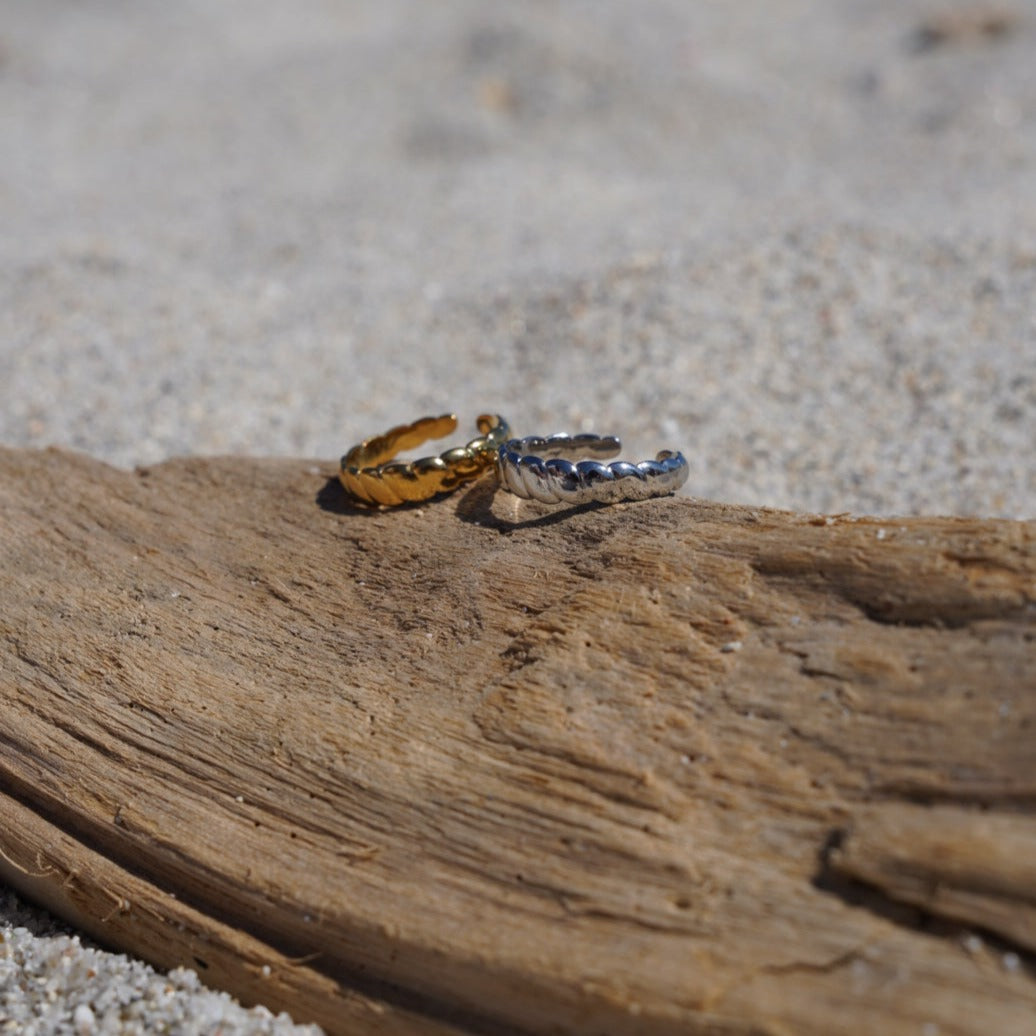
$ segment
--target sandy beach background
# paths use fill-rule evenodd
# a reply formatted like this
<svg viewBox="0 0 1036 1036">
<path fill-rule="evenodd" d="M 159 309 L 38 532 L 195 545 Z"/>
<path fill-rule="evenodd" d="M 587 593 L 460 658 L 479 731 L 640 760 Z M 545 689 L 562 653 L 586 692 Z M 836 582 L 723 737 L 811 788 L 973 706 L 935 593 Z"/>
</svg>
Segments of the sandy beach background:
<svg viewBox="0 0 1036 1036">
<path fill-rule="evenodd" d="M 288 5 L 265 0 L 138 0 L 0 2 L 0 445 L 73 448 L 125 467 L 187 453 L 309 456 L 332 462 L 354 441 L 424 413 L 456 410 L 467 430 L 482 410 L 505 412 L 520 434 L 591 430 L 621 435 L 633 460 L 676 446 L 690 459 L 689 496 L 815 511 L 1032 517 L 1036 505 L 1036 2 L 980 4 L 945 0 L 750 0 L 737 4 L 675 0 L 496 3 L 479 0 L 304 0 Z M 289 1032 L 290 1023 L 206 993 L 189 973 L 164 978 L 125 958 L 95 952 L 11 895 L 0 893 L 0 1032 L 144 1032 L 165 1023 L 173 1032 Z"/>
</svg>

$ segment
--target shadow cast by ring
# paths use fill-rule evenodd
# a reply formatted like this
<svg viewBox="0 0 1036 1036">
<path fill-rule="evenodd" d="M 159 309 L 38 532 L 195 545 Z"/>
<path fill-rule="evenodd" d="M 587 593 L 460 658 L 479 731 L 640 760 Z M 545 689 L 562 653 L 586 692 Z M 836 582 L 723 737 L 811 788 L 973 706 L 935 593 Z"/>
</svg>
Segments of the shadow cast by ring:
<svg viewBox="0 0 1036 1036">
<path fill-rule="evenodd" d="M 596 501 L 566 508 L 520 521 L 511 521 L 499 518 L 492 510 L 492 504 L 501 488 L 498 481 L 493 478 L 483 478 L 460 494 L 455 510 L 457 517 L 463 522 L 489 528 L 505 534 L 526 529 L 548 527 L 568 520 L 578 515 L 606 508 L 607 504 Z"/>
<path fill-rule="evenodd" d="M 331 476 L 317 493 L 314 502 L 324 511 L 340 515 L 355 517 L 376 517 L 384 512 L 384 508 L 374 505 L 369 505 L 356 501 L 347 494 L 339 479 L 335 476 Z"/>
<path fill-rule="evenodd" d="M 494 478 L 483 478 L 459 493 L 455 513 L 459 519 L 467 524 L 478 525 L 506 534 L 524 529 L 547 527 L 566 521 L 580 514 L 606 508 L 607 504 L 594 501 L 517 521 L 502 519 L 493 513 L 492 506 L 500 487 Z M 390 509 L 376 505 L 370 505 L 353 500 L 346 491 L 337 477 L 328 478 L 315 497 L 315 503 L 326 512 L 349 517 L 377 517 L 385 514 L 386 510 L 404 511 L 444 502 L 447 494 L 441 494 L 429 500 L 409 502 Z"/>
</svg>

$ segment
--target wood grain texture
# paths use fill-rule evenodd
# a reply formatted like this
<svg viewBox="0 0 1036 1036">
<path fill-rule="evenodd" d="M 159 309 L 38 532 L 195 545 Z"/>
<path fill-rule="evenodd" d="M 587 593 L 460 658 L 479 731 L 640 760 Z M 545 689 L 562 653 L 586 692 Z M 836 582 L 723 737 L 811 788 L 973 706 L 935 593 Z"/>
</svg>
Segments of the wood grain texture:
<svg viewBox="0 0 1036 1036">
<path fill-rule="evenodd" d="M 557 512 L 495 492 L 485 480 L 443 501 L 387 513 L 349 507 L 325 463 L 231 459 L 184 459 L 130 474 L 69 453 L 0 451 L 0 852 L 0 876 L 105 941 L 165 965 L 188 964 L 214 984 L 339 1032 L 894 1033 L 1031 1033 L 1036 1009 L 1033 847 L 1036 842 L 1036 558 L 1033 523 L 942 519 L 829 519 L 675 499 Z"/>
</svg>

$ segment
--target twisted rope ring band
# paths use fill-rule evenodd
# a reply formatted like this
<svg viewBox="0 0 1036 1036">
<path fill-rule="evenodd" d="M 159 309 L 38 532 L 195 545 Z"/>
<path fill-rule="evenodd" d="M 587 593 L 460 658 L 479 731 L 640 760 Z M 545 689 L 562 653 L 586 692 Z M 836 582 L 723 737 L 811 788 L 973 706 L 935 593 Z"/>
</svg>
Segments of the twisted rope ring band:
<svg viewBox="0 0 1036 1036">
<path fill-rule="evenodd" d="M 667 450 L 659 452 L 655 459 L 633 464 L 625 462 L 602 464 L 596 459 L 573 462 L 569 459 L 589 455 L 595 458 L 615 457 L 621 449 L 620 439 L 610 436 L 557 434 L 547 437 L 533 437 L 509 440 L 500 446 L 497 459 L 498 472 L 503 486 L 519 497 L 551 503 L 619 502 L 668 495 L 684 484 L 689 474 L 688 464 L 681 452 Z"/>
<path fill-rule="evenodd" d="M 499 447 L 511 433 L 508 423 L 499 415 L 480 414 L 476 423 L 481 435 L 464 446 L 449 450 L 437 457 L 428 457 L 410 462 L 389 462 L 398 452 L 416 447 L 427 441 L 448 435 L 457 428 L 457 415 L 448 414 L 435 417 L 424 417 L 409 424 L 397 426 L 381 435 L 370 438 L 353 447 L 341 458 L 339 479 L 348 494 L 364 503 L 396 506 L 406 502 L 426 500 L 438 494 L 454 490 L 464 483 L 476 478 L 493 465 Z"/>
</svg>

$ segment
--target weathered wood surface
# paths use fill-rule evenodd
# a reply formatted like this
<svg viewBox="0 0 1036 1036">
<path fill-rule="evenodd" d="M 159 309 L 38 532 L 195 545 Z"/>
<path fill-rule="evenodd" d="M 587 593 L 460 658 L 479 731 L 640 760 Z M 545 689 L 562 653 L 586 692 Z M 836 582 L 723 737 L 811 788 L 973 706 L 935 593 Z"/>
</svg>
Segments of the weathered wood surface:
<svg viewBox="0 0 1036 1036">
<path fill-rule="evenodd" d="M 104 940 L 165 965 L 195 965 L 211 983 L 342 1032 L 523 1031 L 742 1033 L 1032 1033 L 1036 1009 L 1036 664 L 1034 525 L 1001 521 L 825 519 L 676 499 L 558 513 L 495 492 L 486 482 L 424 507 L 380 514 L 348 507 L 323 463 L 188 459 L 129 474 L 69 453 L 0 451 L 0 876 Z"/>
</svg>

